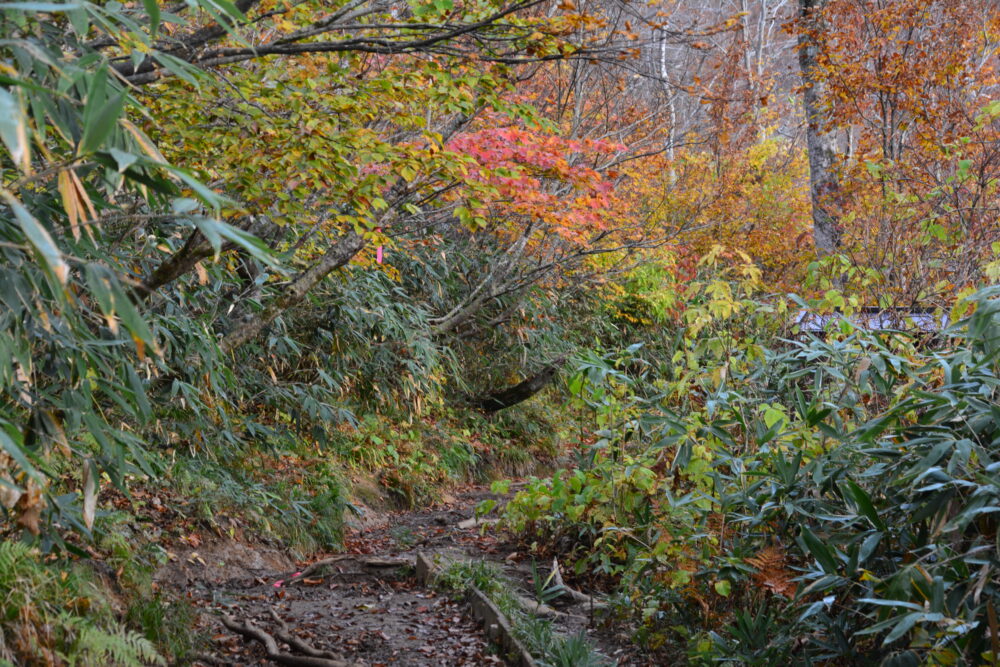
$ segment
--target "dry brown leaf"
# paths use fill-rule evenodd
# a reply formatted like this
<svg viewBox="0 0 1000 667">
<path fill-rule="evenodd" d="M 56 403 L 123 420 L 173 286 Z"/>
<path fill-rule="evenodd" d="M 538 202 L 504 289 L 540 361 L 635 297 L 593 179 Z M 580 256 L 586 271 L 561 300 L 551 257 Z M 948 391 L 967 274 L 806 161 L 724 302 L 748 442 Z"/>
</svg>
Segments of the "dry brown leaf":
<svg viewBox="0 0 1000 667">
<path fill-rule="evenodd" d="M 195 264 L 195 268 L 198 278 L 199 284 L 206 285 L 209 281 L 209 277 L 207 271 L 203 265 L 203 263 L 199 261 L 199 262 Z"/>
<path fill-rule="evenodd" d="M 40 527 L 41 513 L 44 506 L 41 490 L 35 483 L 29 480 L 26 491 L 21 495 L 16 504 L 15 509 L 17 512 L 17 524 L 21 526 L 37 537 L 40 533 Z"/>
<path fill-rule="evenodd" d="M 789 598 L 793 597 L 797 587 L 792 579 L 796 574 L 787 567 L 784 554 L 780 546 L 770 545 L 763 549 L 754 557 L 746 558 L 745 562 L 754 567 L 757 571 L 753 573 L 752 578 L 755 583 L 775 594 Z"/>
</svg>

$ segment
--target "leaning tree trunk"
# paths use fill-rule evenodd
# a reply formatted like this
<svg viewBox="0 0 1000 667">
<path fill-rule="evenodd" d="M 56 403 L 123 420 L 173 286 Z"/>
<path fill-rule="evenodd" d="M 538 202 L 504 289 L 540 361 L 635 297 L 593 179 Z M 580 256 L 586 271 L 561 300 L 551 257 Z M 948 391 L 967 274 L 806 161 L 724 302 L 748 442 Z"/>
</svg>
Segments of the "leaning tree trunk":
<svg viewBox="0 0 1000 667">
<path fill-rule="evenodd" d="M 475 404 L 486 413 L 491 414 L 518 404 L 532 397 L 547 385 L 555 376 L 559 368 L 565 361 L 565 357 L 560 357 L 548 364 L 540 371 L 534 375 L 511 387 L 474 400 Z"/>
<path fill-rule="evenodd" d="M 821 12 L 827 0 L 799 0 L 800 17 L 802 22 L 799 33 L 799 64 L 804 87 L 803 102 L 807 125 L 806 134 L 810 173 L 810 190 L 814 227 L 814 241 L 818 255 L 827 255 L 837 252 L 841 242 L 841 232 L 839 216 L 840 185 L 836 171 L 837 155 L 836 135 L 826 126 L 822 104 L 826 88 L 819 71 L 819 36 L 825 28 Z"/>
<path fill-rule="evenodd" d="M 220 342 L 220 348 L 227 353 L 239 347 L 253 338 L 285 311 L 303 301 L 311 289 L 333 271 L 347 264 L 365 245 L 365 238 L 351 230 L 331 246 L 314 265 L 302 273 L 261 311 L 248 320 L 237 325 L 225 335 Z"/>
</svg>

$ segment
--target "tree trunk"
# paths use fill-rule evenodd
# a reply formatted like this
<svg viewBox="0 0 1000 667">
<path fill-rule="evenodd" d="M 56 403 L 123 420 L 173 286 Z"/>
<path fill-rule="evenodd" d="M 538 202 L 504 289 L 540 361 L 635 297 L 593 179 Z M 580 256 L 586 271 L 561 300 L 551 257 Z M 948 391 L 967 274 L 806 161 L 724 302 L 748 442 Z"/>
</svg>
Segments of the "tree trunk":
<svg viewBox="0 0 1000 667">
<path fill-rule="evenodd" d="M 476 314 L 489 299 L 493 298 L 502 290 L 503 282 L 519 260 L 526 246 L 532 230 L 533 225 L 529 224 L 524 233 L 518 238 L 499 262 L 472 292 L 468 298 L 445 315 L 431 320 L 432 332 L 436 335 L 442 335 L 455 329 Z"/>
<path fill-rule="evenodd" d="M 817 253 L 822 256 L 834 253 L 840 248 L 841 232 L 839 217 L 840 184 L 836 173 L 837 159 L 836 134 L 826 127 L 822 105 L 826 87 L 819 74 L 818 54 L 819 50 L 818 35 L 825 29 L 821 13 L 826 0 L 799 0 L 800 16 L 802 22 L 799 33 L 799 63 L 804 86 L 803 102 L 807 125 L 806 134 L 810 173 L 810 191 L 814 226 L 813 235 Z"/>
<path fill-rule="evenodd" d="M 475 399 L 475 403 L 480 409 L 489 414 L 514 406 L 532 397 L 547 385 L 554 377 L 566 358 L 560 357 L 546 365 L 540 372 L 507 389 L 493 393 L 483 398 Z"/>
<path fill-rule="evenodd" d="M 189 271 L 199 262 L 213 255 L 214 251 L 211 245 L 197 229 L 192 231 L 183 246 L 158 266 L 142 284 L 137 289 L 141 296 L 147 297 L 160 288 L 172 282 Z M 227 243 L 227 248 L 233 244 Z"/>
<path fill-rule="evenodd" d="M 301 302 L 313 287 L 333 271 L 347 264 L 365 245 L 363 237 L 352 231 L 336 241 L 312 267 L 302 273 L 262 310 L 249 320 L 235 326 L 220 342 L 220 348 L 227 353 L 246 343 L 253 338 L 285 311 Z"/>
</svg>

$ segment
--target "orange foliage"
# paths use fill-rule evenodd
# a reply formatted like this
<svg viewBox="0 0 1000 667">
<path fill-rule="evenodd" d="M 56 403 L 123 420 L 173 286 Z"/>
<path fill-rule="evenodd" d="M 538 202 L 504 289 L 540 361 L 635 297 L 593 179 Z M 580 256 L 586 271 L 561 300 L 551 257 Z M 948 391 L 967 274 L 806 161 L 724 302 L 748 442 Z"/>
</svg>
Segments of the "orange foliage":
<svg viewBox="0 0 1000 667">
<path fill-rule="evenodd" d="M 997 48 L 1000 43 L 1000 15 L 993 0 L 919 0 L 871 3 L 854 0 L 830 0 L 825 23 L 831 28 L 819 35 L 830 125 L 843 131 L 845 152 L 841 178 L 844 189 L 842 217 L 846 248 L 857 263 L 880 271 L 873 298 L 883 302 L 948 302 L 957 289 L 983 281 L 982 266 L 996 256 L 1000 237 L 997 214 L 998 180 L 1000 176 L 1000 126 L 995 115 L 981 113 L 999 91 Z"/>
<path fill-rule="evenodd" d="M 756 556 L 744 559 L 746 563 L 754 567 L 756 571 L 752 575 L 752 580 L 756 585 L 773 593 L 790 599 L 793 598 L 797 587 L 793 580 L 796 575 L 794 571 L 790 570 L 786 562 L 784 553 L 780 547 L 774 545 L 770 545 L 762 549 Z"/>
<path fill-rule="evenodd" d="M 648 223 L 674 236 L 673 246 L 681 258 L 681 266 L 693 267 L 693 260 L 717 245 L 737 247 L 745 252 L 761 267 L 765 284 L 782 291 L 800 286 L 804 265 L 813 252 L 808 237 L 810 222 L 807 182 L 808 177 L 803 150 L 778 139 L 768 139 L 717 160 L 707 152 L 683 152 L 672 163 L 662 158 L 637 164 L 629 170 L 630 179 L 622 194 Z"/>
</svg>

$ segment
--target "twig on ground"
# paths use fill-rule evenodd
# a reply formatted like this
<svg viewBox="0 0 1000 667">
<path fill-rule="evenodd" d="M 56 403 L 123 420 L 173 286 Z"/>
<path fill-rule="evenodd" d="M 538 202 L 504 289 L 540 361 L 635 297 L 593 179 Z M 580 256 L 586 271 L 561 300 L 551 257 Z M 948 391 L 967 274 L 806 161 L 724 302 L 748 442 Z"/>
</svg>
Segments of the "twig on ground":
<svg viewBox="0 0 1000 667">
<path fill-rule="evenodd" d="M 462 530 L 478 526 L 495 524 L 499 522 L 499 518 L 486 518 L 474 517 L 462 521 L 457 524 L 457 527 Z"/>
<path fill-rule="evenodd" d="M 410 561 L 403 559 L 387 559 L 372 557 L 367 558 L 360 555 L 350 554 L 343 554 L 318 561 L 308 566 L 303 570 L 292 577 L 283 582 L 284 587 L 300 582 L 306 578 L 316 573 L 325 567 L 341 562 L 349 560 L 354 560 L 366 566 L 373 567 L 397 567 L 410 564 Z"/>
<path fill-rule="evenodd" d="M 298 582 L 306 578 L 325 567 L 340 562 L 347 560 L 353 560 L 358 558 L 358 556 L 349 554 L 345 554 L 332 557 L 318 561 L 308 566 L 303 570 L 292 577 L 284 581 L 284 585 L 288 586 Z"/>
</svg>

